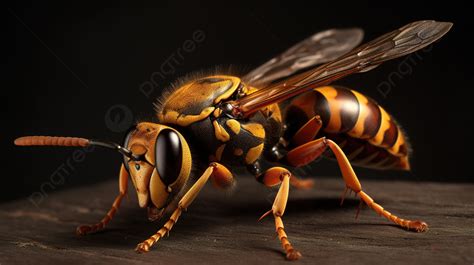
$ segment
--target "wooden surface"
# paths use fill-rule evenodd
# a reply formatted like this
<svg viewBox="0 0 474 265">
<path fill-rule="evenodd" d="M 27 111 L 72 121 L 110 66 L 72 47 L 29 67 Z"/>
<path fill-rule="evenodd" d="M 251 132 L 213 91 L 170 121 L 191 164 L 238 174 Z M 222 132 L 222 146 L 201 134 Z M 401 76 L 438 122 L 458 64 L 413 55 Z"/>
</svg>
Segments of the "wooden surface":
<svg viewBox="0 0 474 265">
<path fill-rule="evenodd" d="M 177 223 L 169 237 L 161 241 L 148 254 L 136 254 L 133 250 L 137 243 L 147 238 L 159 227 L 157 223 L 148 223 L 145 211 L 139 209 L 133 191 L 129 192 L 129 201 L 125 201 L 117 216 L 104 232 L 79 238 L 74 235 L 76 225 L 99 221 L 117 194 L 117 182 L 108 182 L 50 194 L 36 207 L 26 199 L 0 205 L 0 265 L 15 264 L 205 264 L 217 262 L 229 264 L 290 264 L 284 258 L 274 232 L 273 220 L 269 217 L 258 224 L 257 218 L 271 207 L 275 191 L 264 188 L 250 179 L 240 178 L 238 185 L 231 193 L 214 190 L 210 184 Z M 289 205 L 283 219 L 290 239 L 304 256 L 297 264 L 474 264 L 474 184 L 459 184 L 376 181 L 362 181 L 364 189 L 388 210 L 403 217 L 425 220 L 430 226 L 429 232 L 417 234 L 398 228 L 365 207 L 356 221 L 354 218 L 358 201 L 351 196 L 341 208 L 339 202 L 344 183 L 340 178 L 325 178 L 316 180 L 315 188 L 309 191 L 291 190 Z"/>
</svg>

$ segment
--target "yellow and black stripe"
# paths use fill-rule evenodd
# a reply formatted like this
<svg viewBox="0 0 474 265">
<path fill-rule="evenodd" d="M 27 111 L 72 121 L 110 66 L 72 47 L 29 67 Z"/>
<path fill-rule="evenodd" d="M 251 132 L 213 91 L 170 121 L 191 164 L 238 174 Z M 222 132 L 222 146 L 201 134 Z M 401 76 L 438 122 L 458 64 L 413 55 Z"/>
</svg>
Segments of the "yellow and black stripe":
<svg viewBox="0 0 474 265">
<path fill-rule="evenodd" d="M 285 121 L 288 127 L 285 138 L 290 139 L 295 132 L 312 117 L 319 115 L 323 122 L 323 126 L 318 137 L 326 136 L 338 143 L 349 158 L 353 164 L 370 168 L 385 169 L 409 169 L 408 156 L 408 143 L 401 128 L 391 116 L 380 106 L 371 99 L 356 91 L 341 87 L 330 86 L 316 88 L 312 91 L 294 98 L 286 109 L 285 116 Z"/>
</svg>

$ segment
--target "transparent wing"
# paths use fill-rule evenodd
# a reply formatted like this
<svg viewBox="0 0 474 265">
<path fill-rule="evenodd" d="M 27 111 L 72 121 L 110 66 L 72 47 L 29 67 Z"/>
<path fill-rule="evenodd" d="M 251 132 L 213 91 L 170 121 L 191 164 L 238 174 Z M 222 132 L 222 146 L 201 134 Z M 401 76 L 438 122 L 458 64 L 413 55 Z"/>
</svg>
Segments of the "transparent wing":
<svg viewBox="0 0 474 265">
<path fill-rule="evenodd" d="M 354 73 L 369 71 L 386 61 L 400 57 L 416 51 L 423 48 L 437 40 L 449 31 L 453 24 L 448 22 L 424 21 L 418 21 L 409 24 L 399 29 L 386 34 L 357 48 L 332 62 L 325 64 L 271 85 L 231 102 L 234 115 L 241 117 L 246 117 L 264 107 L 274 103 L 280 102 L 294 96 L 310 90 L 316 87 L 329 84 L 333 81 Z"/>
<path fill-rule="evenodd" d="M 278 79 L 289 76 L 301 70 L 334 60 L 339 57 L 355 48 L 363 40 L 363 30 L 356 28 L 349 29 L 331 29 L 317 33 L 302 41 L 293 46 L 278 56 L 272 59 L 245 75 L 242 79 L 247 83 L 257 87 L 263 84 L 267 84 Z"/>
</svg>

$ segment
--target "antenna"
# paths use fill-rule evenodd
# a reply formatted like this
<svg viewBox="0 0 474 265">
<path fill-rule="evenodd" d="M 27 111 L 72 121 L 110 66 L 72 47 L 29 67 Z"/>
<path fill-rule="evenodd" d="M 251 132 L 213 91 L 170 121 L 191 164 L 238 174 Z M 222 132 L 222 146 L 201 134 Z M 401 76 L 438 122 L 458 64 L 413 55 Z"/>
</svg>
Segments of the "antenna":
<svg viewBox="0 0 474 265">
<path fill-rule="evenodd" d="M 140 156 L 134 154 L 128 149 L 118 144 L 111 142 L 107 142 L 76 137 L 68 137 L 46 136 L 24 136 L 14 140 L 14 144 L 18 146 L 58 146 L 75 147 L 98 146 L 103 147 L 117 151 L 123 155 L 135 161 L 140 160 Z"/>
</svg>

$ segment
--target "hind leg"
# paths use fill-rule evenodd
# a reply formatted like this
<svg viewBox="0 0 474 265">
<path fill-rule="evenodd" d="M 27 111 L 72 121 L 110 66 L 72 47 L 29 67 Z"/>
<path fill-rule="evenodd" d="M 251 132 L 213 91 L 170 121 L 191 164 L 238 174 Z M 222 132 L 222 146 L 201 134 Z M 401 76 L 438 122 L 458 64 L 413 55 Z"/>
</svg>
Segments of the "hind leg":
<svg viewBox="0 0 474 265">
<path fill-rule="evenodd" d="M 368 194 L 363 191 L 360 183 L 348 159 L 340 147 L 334 141 L 324 138 L 319 138 L 319 139 L 308 142 L 291 150 L 286 154 L 285 159 L 288 164 L 292 166 L 302 166 L 311 162 L 317 158 L 329 147 L 335 156 L 339 166 L 346 185 L 346 189 L 351 189 L 372 209 L 379 214 L 396 224 L 400 226 L 416 232 L 423 232 L 428 229 L 428 225 L 424 222 L 417 220 L 414 221 L 400 218 L 387 211 L 380 205 L 375 202 Z"/>
<path fill-rule="evenodd" d="M 296 176 L 292 174 L 290 178 L 290 185 L 295 188 L 301 190 L 308 190 L 314 187 L 314 180 L 312 179 L 305 179 L 299 178 Z"/>
<path fill-rule="evenodd" d="M 290 141 L 290 146 L 299 146 L 308 142 L 309 142 L 315 138 L 322 126 L 322 121 L 319 115 L 316 115 L 304 124 L 293 136 Z M 314 180 L 310 179 L 302 179 L 292 174 L 290 178 L 290 184 L 293 188 L 305 190 L 311 189 L 314 185 Z M 283 150 L 286 146 L 282 146 L 279 142 L 272 150 L 275 154 L 273 155 L 275 160 L 279 160 L 283 158 L 285 151 Z"/>
<path fill-rule="evenodd" d="M 293 136 L 290 141 L 293 146 L 299 146 L 308 142 L 314 139 L 320 130 L 323 124 L 321 119 L 319 115 L 316 115 L 310 119 L 302 126 L 298 130 Z"/>
<path fill-rule="evenodd" d="M 418 220 L 413 220 L 415 221 L 400 218 L 397 216 L 392 214 L 386 210 L 380 205 L 375 202 L 368 194 L 363 191 L 360 183 L 346 156 L 339 146 L 331 140 L 327 140 L 328 145 L 336 157 L 338 163 L 345 182 L 347 188 L 351 189 L 358 194 L 361 199 L 371 208 L 377 213 L 400 226 L 416 232 L 423 232 L 428 230 L 428 226 L 425 222 Z"/>
<path fill-rule="evenodd" d="M 316 115 L 303 125 L 295 134 L 292 138 L 290 142 L 292 146 L 298 146 L 306 143 L 314 139 L 320 130 L 322 126 L 322 121 L 319 115 Z M 291 174 L 290 183 L 294 188 L 299 189 L 311 189 L 314 185 L 314 180 L 310 179 L 301 179 Z"/>
</svg>

